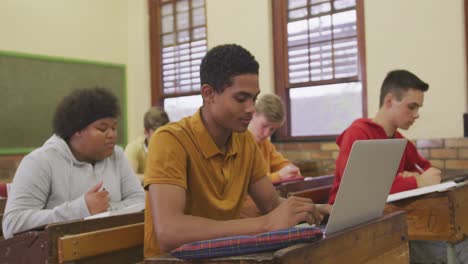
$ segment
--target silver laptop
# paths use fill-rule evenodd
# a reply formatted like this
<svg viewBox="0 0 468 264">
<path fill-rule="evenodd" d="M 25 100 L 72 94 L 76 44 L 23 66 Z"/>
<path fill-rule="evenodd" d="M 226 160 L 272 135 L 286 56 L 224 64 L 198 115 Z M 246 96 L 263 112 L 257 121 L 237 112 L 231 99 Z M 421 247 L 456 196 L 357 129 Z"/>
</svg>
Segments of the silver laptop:
<svg viewBox="0 0 468 264">
<path fill-rule="evenodd" d="M 381 140 L 358 140 L 354 142 L 351 150 L 335 201 L 334 205 L 324 232 L 326 236 L 342 230 L 382 216 L 383 210 L 405 148 L 407 143 L 407 139 L 383 139 Z"/>
</svg>

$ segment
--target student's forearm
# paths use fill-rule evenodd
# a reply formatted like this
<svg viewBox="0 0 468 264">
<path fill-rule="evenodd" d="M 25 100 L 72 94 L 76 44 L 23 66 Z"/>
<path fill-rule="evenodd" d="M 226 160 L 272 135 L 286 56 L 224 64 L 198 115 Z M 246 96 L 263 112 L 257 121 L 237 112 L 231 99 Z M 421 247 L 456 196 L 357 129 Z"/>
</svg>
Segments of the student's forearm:
<svg viewBox="0 0 468 264">
<path fill-rule="evenodd" d="M 24 231 L 35 227 L 57 222 L 80 219 L 90 215 L 83 196 L 73 201 L 65 203 L 52 209 L 36 209 L 19 206 L 11 205 L 8 211 L 6 211 L 3 220 L 3 229 L 5 238 L 10 238 L 16 233 Z"/>
<path fill-rule="evenodd" d="M 267 215 L 254 218 L 240 219 L 220 221 L 188 215 L 182 215 L 169 220 L 158 228 L 162 230 L 157 232 L 157 236 L 162 250 L 166 252 L 171 250 L 183 244 L 203 240 L 230 236 L 256 234 L 271 231 L 269 225 L 268 227 Z M 275 203 L 271 203 L 271 208 L 266 209 L 265 213 L 271 212 L 273 210 L 281 203 L 287 200 L 279 196 Z M 154 227 L 157 231 L 158 227 Z"/>
<path fill-rule="evenodd" d="M 220 221 L 189 215 L 181 215 L 168 219 L 165 223 L 161 223 L 155 227 L 158 241 L 163 252 L 168 252 L 176 248 L 180 245 L 196 241 L 240 235 L 247 235 L 260 233 L 269 231 L 267 224 L 266 217 L 264 216 L 253 218 Z"/>
<path fill-rule="evenodd" d="M 279 196 L 274 196 L 270 203 L 263 203 L 263 206 L 258 206 L 262 213 L 265 214 L 266 214 L 272 211 L 276 208 L 283 202 L 287 199 L 284 198 Z"/>
<path fill-rule="evenodd" d="M 267 214 L 279 206 L 283 199 L 279 196 L 270 181 L 265 177 L 255 182 L 249 186 L 249 193 L 255 202 L 257 206 L 263 214 Z"/>
</svg>

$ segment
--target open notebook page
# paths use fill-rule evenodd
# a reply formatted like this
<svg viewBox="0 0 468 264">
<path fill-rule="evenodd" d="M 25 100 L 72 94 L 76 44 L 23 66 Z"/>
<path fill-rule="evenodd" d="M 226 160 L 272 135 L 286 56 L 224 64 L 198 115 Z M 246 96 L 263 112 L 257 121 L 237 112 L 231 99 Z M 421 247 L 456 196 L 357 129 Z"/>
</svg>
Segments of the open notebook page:
<svg viewBox="0 0 468 264">
<path fill-rule="evenodd" d="M 132 205 L 118 210 L 112 211 L 108 211 L 101 213 L 89 216 L 83 219 L 86 219 L 84 220 L 99 218 L 112 216 L 126 214 L 134 213 L 139 212 L 145 209 L 145 203 L 139 203 Z"/>
<path fill-rule="evenodd" d="M 449 181 L 438 184 L 429 186 L 401 192 L 389 195 L 387 199 L 387 202 L 392 202 L 408 198 L 417 196 L 438 191 L 445 191 L 450 188 L 457 186 L 457 185 L 458 184 L 453 181 Z"/>
</svg>

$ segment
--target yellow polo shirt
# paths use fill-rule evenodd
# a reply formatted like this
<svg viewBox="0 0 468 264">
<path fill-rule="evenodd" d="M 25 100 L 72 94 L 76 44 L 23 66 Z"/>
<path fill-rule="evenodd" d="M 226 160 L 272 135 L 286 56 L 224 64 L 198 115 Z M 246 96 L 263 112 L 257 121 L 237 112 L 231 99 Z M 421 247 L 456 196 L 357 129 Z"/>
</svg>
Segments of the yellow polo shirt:
<svg viewBox="0 0 468 264">
<path fill-rule="evenodd" d="M 289 164 L 291 162 L 285 158 L 281 153 L 279 153 L 269 139 L 259 143 L 259 147 L 261 151 L 263 158 L 265 162 L 265 167 L 267 171 L 267 174 L 271 181 L 279 181 L 280 177 L 278 171 Z"/>
<path fill-rule="evenodd" d="M 131 142 L 126 146 L 125 151 L 126 155 L 130 162 L 136 174 L 143 174 L 146 166 L 146 162 L 147 154 L 145 150 L 145 138 L 146 137 L 142 136 Z"/>
<path fill-rule="evenodd" d="M 204 125 L 199 110 L 193 116 L 185 118 L 176 123 L 171 123 L 158 129 L 150 140 L 147 164 L 145 171 L 144 186 L 146 190 L 150 184 L 172 184 L 180 186 L 186 190 L 186 201 L 185 214 L 220 220 L 236 219 L 240 217 L 240 209 L 250 184 L 266 176 L 265 166 L 259 149 L 250 132 L 232 133 L 225 154 L 218 148 Z M 161 254 L 153 226 L 153 221 L 149 204 L 149 195 L 147 192 L 146 197 L 144 243 L 144 257 L 156 256 Z"/>
</svg>

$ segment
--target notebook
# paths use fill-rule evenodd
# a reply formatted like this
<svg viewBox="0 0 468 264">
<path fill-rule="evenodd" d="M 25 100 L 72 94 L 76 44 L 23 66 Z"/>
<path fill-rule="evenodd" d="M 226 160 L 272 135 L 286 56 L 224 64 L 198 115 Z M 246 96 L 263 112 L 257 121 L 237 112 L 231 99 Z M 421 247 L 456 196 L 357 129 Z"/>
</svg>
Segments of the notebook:
<svg viewBox="0 0 468 264">
<path fill-rule="evenodd" d="M 459 186 L 455 181 L 447 181 L 439 184 L 423 187 L 411 190 L 401 192 L 392 194 L 388 196 L 387 201 L 388 203 L 398 201 L 404 199 L 422 195 L 434 192 L 441 192 L 446 191 L 452 188 Z"/>
<path fill-rule="evenodd" d="M 119 209 L 120 210 L 108 211 L 83 218 L 86 220 L 100 218 L 112 216 L 127 214 L 135 213 L 143 211 L 145 208 L 145 202 L 140 202 L 142 203 L 138 203 Z"/>
<path fill-rule="evenodd" d="M 384 206 L 392 184 L 396 174 L 405 148 L 407 143 L 407 139 L 382 139 L 380 140 L 358 140 L 354 142 L 344 172 L 333 208 L 324 230 L 325 236 L 374 219 L 382 216 Z"/>
</svg>

